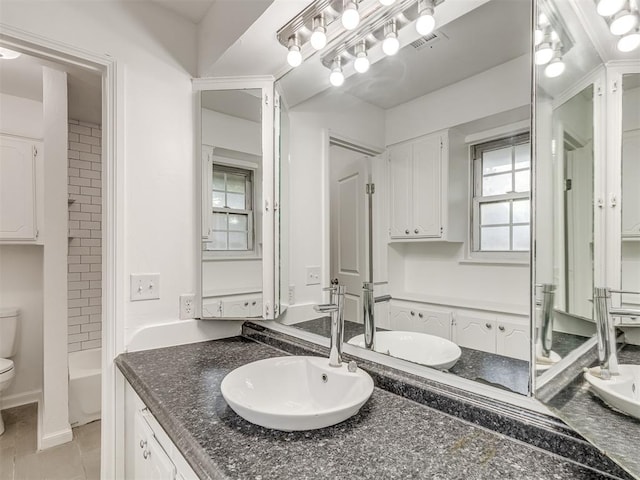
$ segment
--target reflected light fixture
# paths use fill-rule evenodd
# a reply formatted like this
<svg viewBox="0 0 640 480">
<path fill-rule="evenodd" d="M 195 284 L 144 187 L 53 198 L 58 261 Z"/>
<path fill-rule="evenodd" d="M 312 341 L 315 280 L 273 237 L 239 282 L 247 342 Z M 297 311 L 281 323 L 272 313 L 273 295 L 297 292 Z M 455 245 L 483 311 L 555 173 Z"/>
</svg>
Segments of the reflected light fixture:
<svg viewBox="0 0 640 480">
<path fill-rule="evenodd" d="M 546 42 L 539 45 L 535 52 L 534 59 L 536 65 L 544 65 L 550 62 L 554 55 L 554 51 L 550 42 Z"/>
<path fill-rule="evenodd" d="M 314 49 L 319 50 L 325 47 L 327 43 L 326 28 L 325 20 L 322 14 L 313 18 L 313 31 L 310 37 L 310 43 Z"/>
<path fill-rule="evenodd" d="M 0 47 L 0 59 L 4 59 L 8 60 L 17 58 L 22 54 L 19 52 L 17 52 L 6 48 Z"/>
<path fill-rule="evenodd" d="M 640 30 L 636 29 L 635 31 L 623 36 L 618 40 L 617 45 L 617 49 L 621 52 L 625 53 L 630 52 L 640 47 Z"/>
<path fill-rule="evenodd" d="M 416 30 L 420 35 L 425 36 L 429 34 L 433 31 L 435 27 L 434 8 L 432 0 L 419 0 L 418 5 L 419 16 L 416 22 Z"/>
<path fill-rule="evenodd" d="M 613 18 L 609 26 L 611 33 L 615 35 L 624 35 L 628 33 L 634 29 L 638 24 L 638 15 L 628 10 L 623 10 L 616 14 Z"/>
<path fill-rule="evenodd" d="M 395 55 L 399 50 L 400 45 L 398 39 L 396 27 L 396 22 L 394 18 L 385 25 L 384 30 L 384 39 L 382 45 L 382 49 L 385 54 L 389 56 Z"/>
<path fill-rule="evenodd" d="M 302 57 L 299 42 L 296 35 L 294 35 L 289 38 L 288 47 L 287 61 L 291 67 L 295 67 L 299 66 L 302 62 Z"/>
<path fill-rule="evenodd" d="M 337 87 L 341 86 L 344 82 L 345 78 L 342 70 L 340 57 L 336 57 L 336 58 L 333 62 L 331 72 L 329 78 L 330 83 L 334 86 Z"/>
<path fill-rule="evenodd" d="M 384 6 L 389 6 L 396 2 L 394 1 L 396 0 L 379 0 L 380 4 L 382 4 Z"/>
<path fill-rule="evenodd" d="M 544 72 L 546 77 L 550 78 L 554 78 L 560 76 L 564 72 L 566 67 L 564 62 L 560 54 L 556 53 L 551 61 L 546 65 Z"/>
<path fill-rule="evenodd" d="M 370 67 L 370 62 L 367 55 L 366 48 L 366 41 L 364 40 L 356 46 L 355 49 L 356 54 L 356 58 L 354 62 L 354 69 L 359 73 L 364 73 L 368 71 Z"/>
<path fill-rule="evenodd" d="M 343 25 L 345 29 L 350 30 L 354 30 L 359 25 L 360 21 L 360 15 L 358 11 L 358 7 L 357 0 L 344 0 L 344 8 L 341 20 Z"/>
<path fill-rule="evenodd" d="M 544 33 L 543 29 L 537 28 L 534 33 L 534 45 L 537 46 L 544 40 Z"/>
<path fill-rule="evenodd" d="M 598 0 L 596 8 L 598 14 L 604 17 L 612 16 L 618 12 L 625 6 L 626 0 Z"/>
</svg>

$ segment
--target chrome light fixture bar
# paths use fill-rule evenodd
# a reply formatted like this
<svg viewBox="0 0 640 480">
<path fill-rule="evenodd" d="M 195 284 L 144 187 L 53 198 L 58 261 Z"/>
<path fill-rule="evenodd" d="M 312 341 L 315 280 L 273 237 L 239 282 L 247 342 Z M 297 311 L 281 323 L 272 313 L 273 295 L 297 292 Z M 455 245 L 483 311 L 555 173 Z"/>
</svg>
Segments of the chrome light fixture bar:
<svg viewBox="0 0 640 480">
<path fill-rule="evenodd" d="M 640 2 L 637 0 L 596 0 L 596 12 L 605 19 L 611 33 L 618 37 L 616 44 L 617 50 L 623 53 L 631 52 L 640 47 Z"/>
<path fill-rule="evenodd" d="M 565 65 L 563 58 L 574 45 L 574 41 L 561 18 L 553 7 L 549 2 L 545 1 L 539 3 L 539 9 L 534 36 L 534 43 L 535 47 L 534 58 L 535 65 L 539 67 L 544 67 L 544 74 L 549 78 L 554 78 L 560 76 L 565 70 Z"/>
</svg>

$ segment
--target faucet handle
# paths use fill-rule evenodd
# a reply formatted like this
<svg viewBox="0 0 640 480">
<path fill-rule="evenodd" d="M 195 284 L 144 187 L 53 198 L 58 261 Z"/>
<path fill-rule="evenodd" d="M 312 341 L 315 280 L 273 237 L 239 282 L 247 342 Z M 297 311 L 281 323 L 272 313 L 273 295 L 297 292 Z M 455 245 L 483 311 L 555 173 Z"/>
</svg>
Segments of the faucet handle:
<svg viewBox="0 0 640 480">
<path fill-rule="evenodd" d="M 324 287 L 322 290 L 322 291 L 326 291 L 333 292 L 337 291 L 338 286 L 332 286 L 328 287 Z"/>
</svg>

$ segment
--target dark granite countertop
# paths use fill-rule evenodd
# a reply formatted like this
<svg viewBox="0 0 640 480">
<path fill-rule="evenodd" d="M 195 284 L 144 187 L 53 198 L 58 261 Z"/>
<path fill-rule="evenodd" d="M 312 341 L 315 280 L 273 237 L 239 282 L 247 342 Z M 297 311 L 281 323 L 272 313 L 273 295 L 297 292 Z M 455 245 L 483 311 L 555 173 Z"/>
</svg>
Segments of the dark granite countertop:
<svg viewBox="0 0 640 480">
<path fill-rule="evenodd" d="M 115 360 L 118 367 L 199 476 L 204 479 L 421 479 L 588 479 L 607 478 L 567 460 L 493 432 L 489 431 L 376 387 L 372 396 L 357 415 L 338 425 L 314 431 L 286 433 L 267 429 L 251 424 L 235 414 L 222 398 L 219 387 L 224 376 L 234 368 L 256 360 L 283 355 L 278 349 L 240 337 L 123 354 Z"/>
<path fill-rule="evenodd" d="M 640 479 L 640 420 L 631 417 L 613 410 L 604 403 L 589 387 L 581 374 L 563 390 L 549 401 L 547 406 L 557 413 L 564 421 L 596 446 L 605 451 L 636 477 Z M 618 354 L 619 364 L 640 364 L 640 346 L 627 345 Z"/>
</svg>

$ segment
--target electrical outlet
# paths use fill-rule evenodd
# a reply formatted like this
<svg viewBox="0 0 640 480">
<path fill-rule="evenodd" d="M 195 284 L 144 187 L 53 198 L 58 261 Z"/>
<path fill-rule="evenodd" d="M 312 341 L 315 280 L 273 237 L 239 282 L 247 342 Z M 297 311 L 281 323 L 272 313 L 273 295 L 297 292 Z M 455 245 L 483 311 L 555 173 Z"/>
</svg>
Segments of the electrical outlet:
<svg viewBox="0 0 640 480">
<path fill-rule="evenodd" d="M 319 266 L 307 266 L 306 269 L 306 285 L 315 285 L 320 284 L 320 276 L 321 270 Z"/>
<path fill-rule="evenodd" d="M 130 274 L 130 297 L 131 301 L 159 299 L 160 295 L 159 289 L 160 285 L 160 274 Z"/>
<path fill-rule="evenodd" d="M 294 305 L 295 303 L 295 285 L 291 285 L 289 286 L 288 295 L 288 299 L 289 305 Z"/>
<path fill-rule="evenodd" d="M 193 319 L 195 316 L 195 294 L 183 294 L 179 296 L 180 303 L 180 307 L 179 318 L 182 320 Z"/>
</svg>

